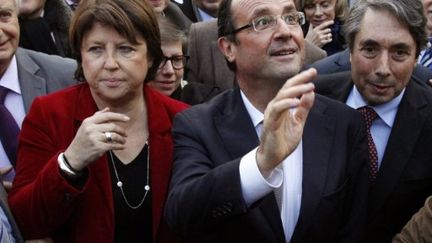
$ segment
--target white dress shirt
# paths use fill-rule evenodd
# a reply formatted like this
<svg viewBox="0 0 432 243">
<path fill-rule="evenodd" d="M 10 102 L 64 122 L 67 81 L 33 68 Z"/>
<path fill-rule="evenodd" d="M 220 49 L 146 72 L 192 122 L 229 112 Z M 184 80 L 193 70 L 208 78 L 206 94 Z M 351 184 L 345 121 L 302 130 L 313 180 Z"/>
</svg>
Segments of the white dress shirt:
<svg viewBox="0 0 432 243">
<path fill-rule="evenodd" d="M 378 168 L 380 167 L 388 140 L 391 132 L 398 109 L 398 107 L 405 91 L 405 88 L 399 95 L 387 103 L 376 106 L 369 106 L 374 109 L 378 116 L 372 123 L 371 128 L 371 134 L 374 142 L 377 149 L 378 157 Z M 358 90 L 355 85 L 354 85 L 347 99 L 346 104 L 351 107 L 355 109 L 365 106 L 367 106 L 367 103 L 362 96 Z"/>
<path fill-rule="evenodd" d="M 303 160 L 302 145 L 301 140 L 298 147 L 274 170 L 268 178 L 263 177 L 258 168 L 256 160 L 256 155 L 257 147 L 248 153 L 241 159 L 239 168 L 243 197 L 248 206 L 252 204 L 277 188 L 282 186 L 281 205 L 281 218 L 285 234 L 286 242 L 289 242 L 293 233 L 299 216 L 301 203 L 302 191 Z M 261 137 L 261 128 L 264 115 L 252 105 L 242 91 L 241 96 L 247 110 L 255 127 L 258 137 Z"/>
<path fill-rule="evenodd" d="M 3 75 L 0 79 L 0 85 L 12 91 L 8 93 L 5 99 L 5 105 L 12 115 L 20 128 L 21 128 L 22 123 L 25 116 L 25 112 L 23 100 L 20 85 L 18 79 L 18 73 L 16 59 L 14 55 L 9 66 Z M 11 165 L 11 164 L 2 144 L 0 147 L 0 168 Z M 16 172 L 12 171 L 2 178 L 11 182 Z"/>
</svg>

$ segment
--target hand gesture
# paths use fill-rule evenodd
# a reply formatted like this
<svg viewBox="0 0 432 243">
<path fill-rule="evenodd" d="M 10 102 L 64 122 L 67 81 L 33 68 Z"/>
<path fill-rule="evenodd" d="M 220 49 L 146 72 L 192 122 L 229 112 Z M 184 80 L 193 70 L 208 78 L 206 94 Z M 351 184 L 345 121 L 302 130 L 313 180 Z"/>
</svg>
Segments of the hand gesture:
<svg viewBox="0 0 432 243">
<path fill-rule="evenodd" d="M 311 23 L 309 27 L 305 40 L 306 39 L 312 43 L 320 48 L 326 44 L 332 42 L 332 37 L 331 30 L 329 27 L 335 22 L 331 20 L 324 22 L 314 28 L 313 28 Z"/>
<path fill-rule="evenodd" d="M 0 175 L 3 176 L 7 174 L 13 170 L 13 168 L 10 164 L 10 166 L 8 166 L 0 168 Z M 3 180 L 2 183 L 6 191 L 8 192 L 10 191 L 12 187 L 12 183 L 11 181 Z"/>
<path fill-rule="evenodd" d="M 261 136 L 261 142 L 257 152 L 257 165 L 264 177 L 267 177 L 273 169 L 277 166 L 289 155 L 295 150 L 298 145 L 303 134 L 304 127 L 309 111 L 313 104 L 315 96 L 313 91 L 315 86 L 310 82 L 316 77 L 317 73 L 315 69 L 309 69 L 289 79 L 278 92 L 274 99 L 270 101 L 265 111 L 264 115 L 263 132 Z"/>
<path fill-rule="evenodd" d="M 106 108 L 97 112 L 92 116 L 85 119 L 78 130 L 73 140 L 64 153 L 70 164 L 75 170 L 80 171 L 103 155 L 106 152 L 110 150 L 119 150 L 124 149 L 127 135 L 126 135 L 125 130 L 117 123 L 123 123 L 129 121 L 129 117 L 119 113 L 109 112 L 109 108 Z"/>
</svg>

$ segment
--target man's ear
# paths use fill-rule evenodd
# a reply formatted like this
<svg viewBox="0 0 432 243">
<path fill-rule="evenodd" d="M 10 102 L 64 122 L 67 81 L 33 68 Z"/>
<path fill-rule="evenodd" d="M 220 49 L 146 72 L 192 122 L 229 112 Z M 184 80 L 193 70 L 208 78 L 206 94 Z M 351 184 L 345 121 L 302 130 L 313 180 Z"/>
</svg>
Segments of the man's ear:
<svg viewBox="0 0 432 243">
<path fill-rule="evenodd" d="M 235 54 L 236 46 L 233 42 L 229 40 L 225 37 L 220 37 L 219 39 L 218 37 L 217 43 L 220 50 L 227 60 L 231 63 L 235 61 Z"/>
</svg>

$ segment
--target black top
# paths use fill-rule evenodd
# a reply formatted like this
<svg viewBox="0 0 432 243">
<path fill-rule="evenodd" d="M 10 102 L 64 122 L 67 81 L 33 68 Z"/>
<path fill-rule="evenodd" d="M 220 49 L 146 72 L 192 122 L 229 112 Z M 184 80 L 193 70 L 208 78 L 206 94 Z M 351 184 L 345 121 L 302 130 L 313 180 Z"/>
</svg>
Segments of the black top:
<svg viewBox="0 0 432 243">
<path fill-rule="evenodd" d="M 126 203 L 117 184 L 117 179 L 110 159 L 110 155 L 108 154 L 112 183 L 115 218 L 115 242 L 152 242 L 152 222 L 151 189 L 148 193 L 143 204 L 139 208 L 135 209 L 130 208 Z M 127 200 L 131 206 L 137 206 L 142 199 L 145 193 L 144 186 L 146 185 L 147 177 L 147 159 L 148 147 L 146 144 L 139 155 L 130 163 L 126 165 L 124 164 L 112 153 L 120 181 L 123 183 L 123 189 Z"/>
</svg>

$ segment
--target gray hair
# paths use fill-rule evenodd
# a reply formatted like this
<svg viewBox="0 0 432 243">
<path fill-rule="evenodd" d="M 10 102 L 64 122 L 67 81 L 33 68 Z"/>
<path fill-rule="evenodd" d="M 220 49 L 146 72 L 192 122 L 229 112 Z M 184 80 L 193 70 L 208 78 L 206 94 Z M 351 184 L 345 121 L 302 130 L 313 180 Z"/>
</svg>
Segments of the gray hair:
<svg viewBox="0 0 432 243">
<path fill-rule="evenodd" d="M 356 35 L 359 33 L 362 20 L 366 12 L 370 8 L 376 10 L 385 10 L 395 16 L 401 24 L 407 27 L 416 44 L 416 56 L 418 56 L 420 52 L 426 45 L 428 41 L 425 27 L 426 23 L 426 19 L 423 13 L 423 7 L 420 0 L 362 0 L 356 2 L 354 6 L 351 9 L 348 17 L 344 25 L 343 30 L 350 50 L 352 52 Z"/>
</svg>

